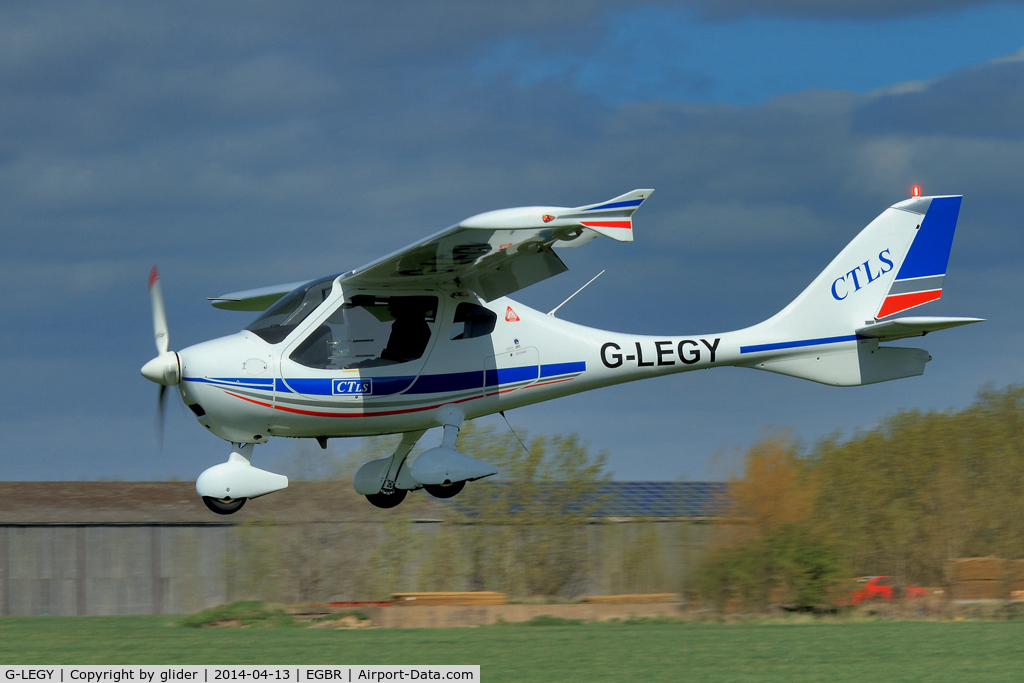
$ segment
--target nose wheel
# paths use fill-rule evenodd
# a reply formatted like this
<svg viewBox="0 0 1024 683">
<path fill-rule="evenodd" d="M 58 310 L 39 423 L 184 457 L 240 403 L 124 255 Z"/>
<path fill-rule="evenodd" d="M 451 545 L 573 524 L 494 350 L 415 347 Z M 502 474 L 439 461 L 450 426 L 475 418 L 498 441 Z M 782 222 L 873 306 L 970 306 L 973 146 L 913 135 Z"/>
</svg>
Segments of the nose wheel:
<svg viewBox="0 0 1024 683">
<path fill-rule="evenodd" d="M 235 513 L 243 507 L 247 499 L 246 498 L 228 499 L 219 499 L 208 496 L 203 496 L 202 499 L 205 505 L 213 512 L 222 515 L 229 515 Z"/>
</svg>

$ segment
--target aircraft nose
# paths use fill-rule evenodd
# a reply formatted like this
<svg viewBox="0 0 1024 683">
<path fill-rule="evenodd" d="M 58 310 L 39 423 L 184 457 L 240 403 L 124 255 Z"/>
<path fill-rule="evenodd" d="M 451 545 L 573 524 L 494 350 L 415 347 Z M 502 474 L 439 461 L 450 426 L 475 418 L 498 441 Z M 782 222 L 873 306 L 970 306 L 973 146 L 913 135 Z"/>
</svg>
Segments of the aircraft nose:
<svg viewBox="0 0 1024 683">
<path fill-rule="evenodd" d="M 145 364 L 141 369 L 141 374 L 147 379 L 162 386 L 173 386 L 179 383 L 181 376 L 181 363 L 178 354 L 172 351 L 165 351 Z"/>
</svg>

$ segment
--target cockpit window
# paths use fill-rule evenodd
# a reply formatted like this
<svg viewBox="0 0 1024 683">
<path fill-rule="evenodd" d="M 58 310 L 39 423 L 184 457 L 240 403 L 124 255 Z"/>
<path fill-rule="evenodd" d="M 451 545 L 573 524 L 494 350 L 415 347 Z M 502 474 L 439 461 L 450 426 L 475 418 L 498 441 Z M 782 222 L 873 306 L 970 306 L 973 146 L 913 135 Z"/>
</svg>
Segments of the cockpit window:
<svg viewBox="0 0 1024 683">
<path fill-rule="evenodd" d="M 330 295 L 337 274 L 304 285 L 287 294 L 272 305 L 246 329 L 256 334 L 269 343 L 275 344 L 281 341 Z"/>
<path fill-rule="evenodd" d="M 492 333 L 496 323 L 497 315 L 492 311 L 480 305 L 465 302 L 459 304 L 456 309 L 451 330 L 450 340 L 466 339 L 488 335 Z"/>
<path fill-rule="evenodd" d="M 327 321 L 311 333 L 289 357 L 293 360 L 308 367 L 324 369 L 364 368 L 398 364 L 418 359 L 424 354 L 436 324 L 438 301 L 435 296 L 390 296 L 356 295 L 337 308 Z"/>
</svg>

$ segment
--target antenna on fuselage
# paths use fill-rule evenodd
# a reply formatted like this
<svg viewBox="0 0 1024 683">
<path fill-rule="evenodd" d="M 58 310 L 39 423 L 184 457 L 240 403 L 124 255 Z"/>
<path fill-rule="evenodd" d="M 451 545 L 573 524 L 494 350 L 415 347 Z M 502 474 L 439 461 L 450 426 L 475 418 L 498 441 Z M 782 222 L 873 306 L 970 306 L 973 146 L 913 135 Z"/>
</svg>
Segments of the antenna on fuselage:
<svg viewBox="0 0 1024 683">
<path fill-rule="evenodd" d="M 547 313 L 547 315 L 554 317 L 554 314 L 571 299 L 582 291 L 605 272 L 604 269 L 595 276 L 566 299 L 563 302 Z"/>
<path fill-rule="evenodd" d="M 498 412 L 505 420 L 508 427 L 513 435 L 524 449 L 528 456 L 533 457 L 526 445 L 512 427 L 504 411 L 503 410 Z"/>
</svg>

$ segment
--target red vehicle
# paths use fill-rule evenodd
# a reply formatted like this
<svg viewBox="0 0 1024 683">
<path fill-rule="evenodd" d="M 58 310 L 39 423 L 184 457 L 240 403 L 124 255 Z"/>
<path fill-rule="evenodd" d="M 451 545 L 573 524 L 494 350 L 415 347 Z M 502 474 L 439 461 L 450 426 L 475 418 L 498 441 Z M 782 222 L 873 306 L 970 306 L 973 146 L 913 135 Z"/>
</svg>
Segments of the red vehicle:
<svg viewBox="0 0 1024 683">
<path fill-rule="evenodd" d="M 870 600 L 878 600 L 893 601 L 898 599 L 895 584 L 895 579 L 890 576 L 870 576 L 855 579 L 855 585 L 848 593 L 845 599 L 838 600 L 836 604 L 854 606 Z M 912 599 L 925 596 L 928 592 L 920 587 L 908 586 L 902 589 L 902 599 Z"/>
</svg>

